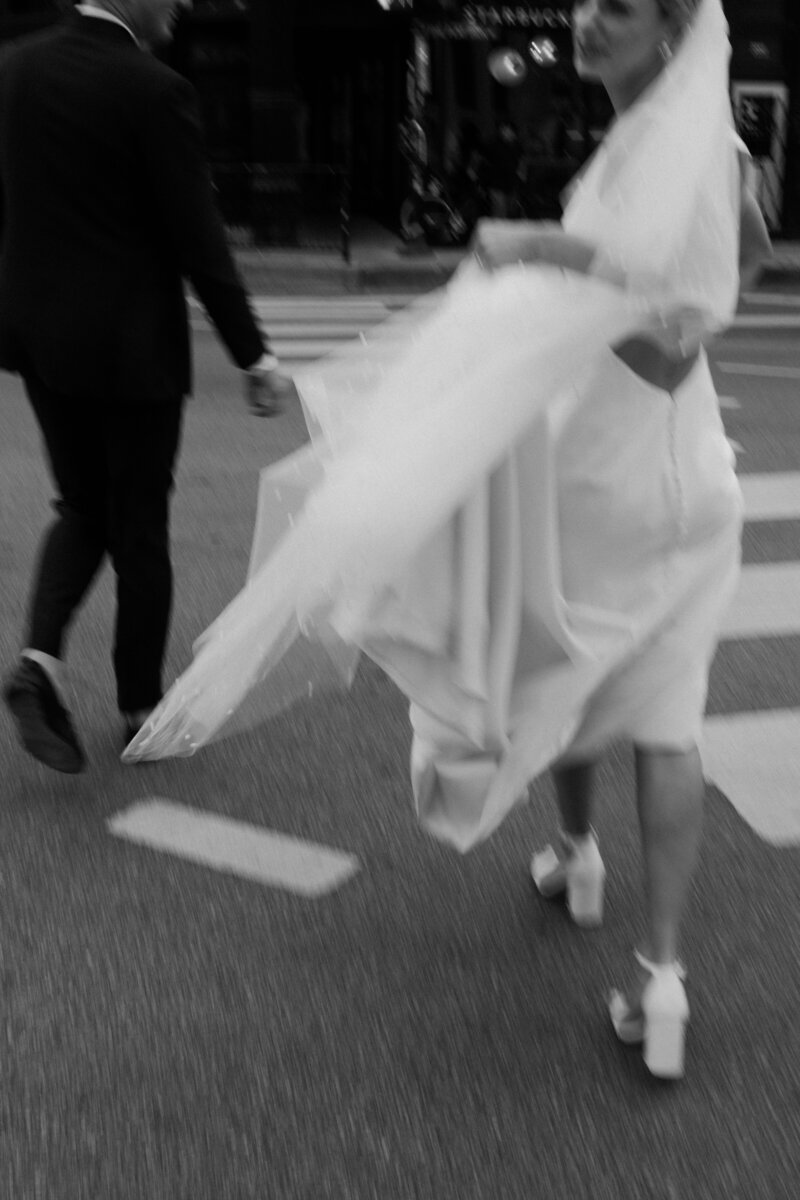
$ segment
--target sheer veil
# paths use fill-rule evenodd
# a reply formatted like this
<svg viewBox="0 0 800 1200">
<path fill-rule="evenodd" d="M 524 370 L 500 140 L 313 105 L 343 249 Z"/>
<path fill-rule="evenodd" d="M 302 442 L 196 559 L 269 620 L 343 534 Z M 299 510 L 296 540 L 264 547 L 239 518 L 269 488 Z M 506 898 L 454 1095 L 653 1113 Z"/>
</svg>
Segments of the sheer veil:
<svg viewBox="0 0 800 1200">
<path fill-rule="evenodd" d="M 728 91 L 729 38 L 720 0 L 703 0 L 676 53 L 646 94 L 616 122 L 582 177 L 563 219 L 566 228 L 597 243 L 599 258 L 624 269 L 630 284 L 624 291 L 596 279 L 538 267 L 507 268 L 488 276 L 466 266 L 442 293 L 425 299 L 382 326 L 366 344 L 356 344 L 297 377 L 311 436 L 309 444 L 263 473 L 247 584 L 197 642 L 193 661 L 125 752 L 128 760 L 190 754 L 210 740 L 253 725 L 321 686 L 351 681 L 361 649 L 403 638 L 421 656 L 442 654 L 443 637 L 452 646 L 454 617 L 444 592 L 420 610 L 408 582 L 447 527 L 469 518 L 470 499 L 502 464 L 519 439 L 546 418 L 549 406 L 608 346 L 638 330 L 654 315 L 684 304 L 701 309 L 710 330 L 730 322 L 737 296 L 738 178 Z M 566 610 L 559 594 L 557 550 L 543 557 L 533 596 L 534 616 L 560 656 L 580 655 L 585 633 Z M 475 697 L 475 740 L 482 738 L 482 669 L 458 661 L 442 686 L 442 712 L 448 713 L 448 687 Z M 614 645 L 614 630 L 607 629 L 604 646 Z"/>
</svg>

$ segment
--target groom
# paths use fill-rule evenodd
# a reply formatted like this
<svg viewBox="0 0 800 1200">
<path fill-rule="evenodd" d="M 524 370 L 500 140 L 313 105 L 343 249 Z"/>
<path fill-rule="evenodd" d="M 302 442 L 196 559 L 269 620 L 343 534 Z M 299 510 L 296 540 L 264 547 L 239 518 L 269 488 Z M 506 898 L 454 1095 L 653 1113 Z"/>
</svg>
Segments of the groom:
<svg viewBox="0 0 800 1200">
<path fill-rule="evenodd" d="M 0 367 L 20 374 L 38 424 L 57 492 L 56 519 L 44 536 L 33 586 L 22 655 L 2 692 L 29 753 L 55 770 L 74 774 L 85 767 L 85 755 L 63 700 L 63 653 L 66 630 L 107 554 L 116 573 L 116 622 L 113 658 L 124 737 L 131 738 L 162 695 L 161 667 L 168 633 L 172 584 L 167 522 L 184 398 L 191 390 L 190 336 L 182 281 L 188 278 L 236 365 L 244 371 L 245 390 L 256 411 L 266 413 L 288 386 L 256 323 L 228 248 L 206 165 L 196 96 L 190 84 L 147 51 L 169 41 L 176 18 L 192 0 L 91 0 L 44 33 L 14 44 L 0 65 Z"/>
</svg>

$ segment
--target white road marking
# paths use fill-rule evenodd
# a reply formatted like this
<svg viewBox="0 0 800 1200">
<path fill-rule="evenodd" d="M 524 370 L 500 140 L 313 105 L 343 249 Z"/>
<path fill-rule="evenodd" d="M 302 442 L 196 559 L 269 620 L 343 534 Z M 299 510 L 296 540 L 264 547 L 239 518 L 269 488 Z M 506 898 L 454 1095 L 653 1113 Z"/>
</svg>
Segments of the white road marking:
<svg viewBox="0 0 800 1200">
<path fill-rule="evenodd" d="M 716 784 L 736 810 L 761 838 L 775 845 L 800 845 L 800 709 L 738 713 L 710 717 L 705 721 L 703 758 L 706 776 Z M 722 638 L 748 638 L 800 634 L 800 566 L 797 562 L 745 565 L 736 597 L 723 625 Z M 745 474 L 740 477 L 747 521 L 800 518 L 800 471 L 766 474 Z"/>
<path fill-rule="evenodd" d="M 767 636 L 787 636 L 800 633 L 800 562 L 776 563 L 748 565 L 743 568 L 740 584 L 732 605 L 723 622 L 722 638 L 753 638 Z"/>
<path fill-rule="evenodd" d="M 748 292 L 743 294 L 743 298 L 748 304 L 759 305 L 769 305 L 791 307 L 800 307 L 800 296 L 795 294 L 777 293 Z"/>
<path fill-rule="evenodd" d="M 341 313 L 342 319 L 359 318 L 365 316 L 379 319 L 391 312 L 411 304 L 422 305 L 433 303 L 431 297 L 424 294 L 382 294 L 355 296 L 285 296 L 252 296 L 251 301 L 257 312 L 278 319 L 286 315 L 299 317 L 312 316 L 321 316 L 327 319 L 336 319 Z M 192 295 L 188 301 L 190 309 L 200 313 L 204 312 L 203 305 Z"/>
<path fill-rule="evenodd" d="M 772 314 L 744 314 L 736 316 L 731 329 L 746 329 L 795 328 L 800 329 L 800 315 Z"/>
<path fill-rule="evenodd" d="M 327 355 L 359 337 L 369 338 L 370 330 L 382 325 L 394 312 L 413 300 L 416 307 L 425 307 L 426 298 L 383 294 L 373 297 L 261 297 L 254 300 L 254 306 L 270 337 L 271 346 L 286 370 L 298 369 Z M 208 332 L 211 327 L 197 298 L 190 297 L 192 329 Z"/>
<path fill-rule="evenodd" d="M 743 491 L 746 519 L 750 521 L 765 520 L 800 519 L 800 471 L 741 475 L 739 481 Z M 798 606 L 800 609 L 800 597 L 798 597 Z"/>
<path fill-rule="evenodd" d="M 287 304 L 275 305 L 255 301 L 254 305 L 258 314 L 268 321 L 297 320 L 321 320 L 339 322 L 366 320 L 381 320 L 402 309 L 404 305 L 389 305 L 383 302 L 378 303 L 351 305 L 327 304 L 292 306 Z"/>
<path fill-rule="evenodd" d="M 338 888 L 359 870 L 359 862 L 354 856 L 319 845 L 272 832 L 249 824 L 194 810 L 161 798 L 151 798 L 133 806 L 108 821 L 110 832 L 121 838 L 266 885 L 287 890 L 308 897 L 317 897 Z"/>
<path fill-rule="evenodd" d="M 359 329 L 350 336 L 335 340 L 301 339 L 284 340 L 279 336 L 270 337 L 270 344 L 275 354 L 281 359 L 291 359 L 305 362 L 318 360 L 337 348 L 368 331 Z"/>
<path fill-rule="evenodd" d="M 350 339 L 363 329 L 375 328 L 376 322 L 344 323 L 333 323 L 315 319 L 304 322 L 269 321 L 268 328 L 271 342 L 277 339 L 312 339 L 338 341 Z"/>
<path fill-rule="evenodd" d="M 274 336 L 269 337 L 271 348 L 285 366 L 289 362 L 306 365 L 324 357 L 366 332 L 366 327 L 359 326 L 336 340 L 330 339 L 303 339 L 289 340 Z M 208 326 L 203 322 L 191 321 L 192 328 L 208 332 Z"/>
<path fill-rule="evenodd" d="M 741 402 L 734 397 L 725 395 L 725 396 L 718 396 L 719 404 L 721 409 L 741 409 Z"/>
<path fill-rule="evenodd" d="M 791 709 L 708 717 L 705 723 L 703 739 L 703 760 L 706 777 L 720 788 L 739 813 L 761 838 L 774 845 L 800 845 L 800 710 Z"/>
<path fill-rule="evenodd" d="M 719 787 L 733 806 L 761 838 L 775 845 L 800 845 L 800 710 L 778 710 L 715 716 L 705 719 L 703 758 L 706 776 Z M 744 566 L 738 592 L 723 625 L 722 638 L 734 639 L 800 634 L 800 564 L 792 562 Z M 744 496 L 746 520 L 758 520 L 800 517 L 800 471 L 765 475 L 745 475 L 740 478 Z"/>
<path fill-rule="evenodd" d="M 253 302 L 258 306 L 266 309 L 273 308 L 279 310 L 317 308 L 321 310 L 378 307 L 394 308 L 426 299 L 426 293 L 391 293 L 377 292 L 371 293 L 326 296 L 314 295 L 281 296 L 265 294 L 252 296 Z"/>
<path fill-rule="evenodd" d="M 794 380 L 800 380 L 800 367 L 787 367 L 762 364 L 753 364 L 717 361 L 715 365 L 721 372 L 756 377 Z"/>
</svg>

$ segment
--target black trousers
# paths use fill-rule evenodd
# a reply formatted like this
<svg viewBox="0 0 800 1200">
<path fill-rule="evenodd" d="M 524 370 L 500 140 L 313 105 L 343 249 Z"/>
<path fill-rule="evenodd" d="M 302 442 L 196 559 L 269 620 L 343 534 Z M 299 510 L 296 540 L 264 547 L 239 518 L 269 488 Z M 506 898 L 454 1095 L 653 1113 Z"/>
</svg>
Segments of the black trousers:
<svg viewBox="0 0 800 1200">
<path fill-rule="evenodd" d="M 26 646 L 62 658 L 66 632 L 106 555 L 110 557 L 118 581 L 113 657 L 119 710 L 132 711 L 153 706 L 162 695 L 162 666 L 168 633 L 172 598 L 172 572 L 169 548 L 169 500 L 180 436 L 183 402 L 180 396 L 172 402 L 115 407 L 112 397 L 103 402 L 58 394 L 29 376 L 24 384 L 40 428 L 58 493 L 54 506 L 58 516 L 44 535 L 31 594 Z"/>
</svg>

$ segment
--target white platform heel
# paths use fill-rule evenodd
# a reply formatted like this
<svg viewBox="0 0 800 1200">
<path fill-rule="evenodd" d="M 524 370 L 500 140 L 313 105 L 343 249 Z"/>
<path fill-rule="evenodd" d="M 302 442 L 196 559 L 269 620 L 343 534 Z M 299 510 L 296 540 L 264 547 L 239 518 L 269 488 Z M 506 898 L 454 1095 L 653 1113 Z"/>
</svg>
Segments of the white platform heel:
<svg viewBox="0 0 800 1200">
<path fill-rule="evenodd" d="M 609 1003 L 609 1012 L 617 1037 L 626 1044 L 643 1043 L 643 1055 L 645 1064 L 652 1075 L 665 1079 L 680 1079 L 685 1073 L 685 1038 L 690 1012 L 684 984 L 686 969 L 679 963 L 655 964 L 635 950 L 634 955 L 638 963 L 651 976 L 643 990 L 640 1009 L 632 1009 L 624 995 L 618 991 L 611 992 Z"/>
<path fill-rule="evenodd" d="M 593 830 L 584 837 L 573 837 L 561 831 L 559 835 L 560 852 L 550 845 L 531 859 L 531 875 L 535 885 L 542 896 L 550 898 L 566 893 L 567 906 L 574 923 L 585 928 L 596 928 L 602 923 L 606 872 L 599 850 L 597 838 Z"/>
</svg>

